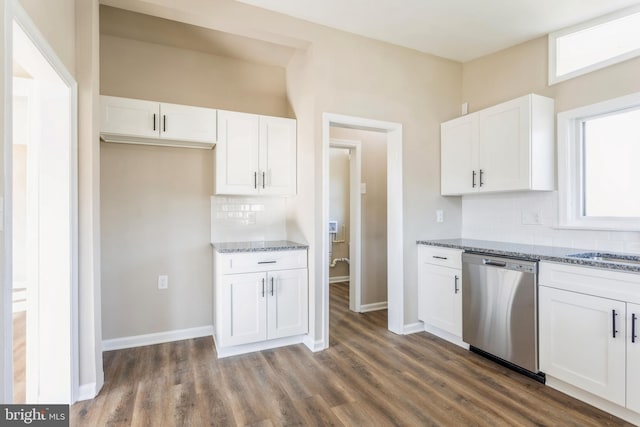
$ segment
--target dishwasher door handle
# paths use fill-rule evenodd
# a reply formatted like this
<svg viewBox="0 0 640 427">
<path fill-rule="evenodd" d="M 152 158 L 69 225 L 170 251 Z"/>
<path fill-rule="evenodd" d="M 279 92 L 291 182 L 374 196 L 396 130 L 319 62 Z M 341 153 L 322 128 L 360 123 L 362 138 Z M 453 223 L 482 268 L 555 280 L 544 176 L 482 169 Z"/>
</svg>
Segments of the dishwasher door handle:
<svg viewBox="0 0 640 427">
<path fill-rule="evenodd" d="M 506 262 L 499 262 L 488 259 L 483 259 L 482 262 L 485 265 L 499 267 L 506 267 Z"/>
</svg>

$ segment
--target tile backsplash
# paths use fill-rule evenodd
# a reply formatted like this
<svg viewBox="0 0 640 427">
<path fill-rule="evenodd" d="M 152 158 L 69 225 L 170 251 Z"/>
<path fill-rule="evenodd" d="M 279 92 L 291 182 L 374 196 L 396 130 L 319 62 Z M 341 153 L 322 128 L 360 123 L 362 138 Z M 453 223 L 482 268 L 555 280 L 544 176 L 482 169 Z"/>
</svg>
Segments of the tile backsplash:
<svg viewBox="0 0 640 427">
<path fill-rule="evenodd" d="M 229 242 L 275 240 L 286 240 L 285 208 L 285 198 L 226 196 L 212 196 L 211 201 L 211 242 Z"/>
<path fill-rule="evenodd" d="M 561 229 L 557 228 L 557 192 L 533 192 L 525 193 L 486 194 L 466 196 L 462 198 L 462 238 L 513 242 L 517 243 L 577 248 L 632 253 L 640 253 L 640 232 L 626 232 Z"/>
</svg>

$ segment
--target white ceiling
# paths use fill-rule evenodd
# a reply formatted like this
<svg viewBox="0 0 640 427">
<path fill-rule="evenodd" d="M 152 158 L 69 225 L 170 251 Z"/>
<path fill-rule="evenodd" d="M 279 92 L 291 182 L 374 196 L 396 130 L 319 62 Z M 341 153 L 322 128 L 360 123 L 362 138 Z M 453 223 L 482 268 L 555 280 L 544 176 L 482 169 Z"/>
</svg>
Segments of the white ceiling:
<svg viewBox="0 0 640 427">
<path fill-rule="evenodd" d="M 267 9 L 323 25 L 451 59 L 464 62 L 587 20 L 631 6 L 640 4 L 640 0 L 237 0 L 244 3 Z"/>
</svg>

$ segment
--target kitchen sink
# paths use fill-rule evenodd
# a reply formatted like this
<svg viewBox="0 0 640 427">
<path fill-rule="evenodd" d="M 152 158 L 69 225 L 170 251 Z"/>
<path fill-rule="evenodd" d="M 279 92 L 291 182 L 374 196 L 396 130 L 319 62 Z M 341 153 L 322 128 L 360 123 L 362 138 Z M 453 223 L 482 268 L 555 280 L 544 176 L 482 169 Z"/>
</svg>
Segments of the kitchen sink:
<svg viewBox="0 0 640 427">
<path fill-rule="evenodd" d="M 589 260 L 605 262 L 638 265 L 640 265 L 640 256 L 626 255 L 620 255 L 607 253 L 592 252 L 571 254 L 567 257 L 579 258 Z"/>
</svg>

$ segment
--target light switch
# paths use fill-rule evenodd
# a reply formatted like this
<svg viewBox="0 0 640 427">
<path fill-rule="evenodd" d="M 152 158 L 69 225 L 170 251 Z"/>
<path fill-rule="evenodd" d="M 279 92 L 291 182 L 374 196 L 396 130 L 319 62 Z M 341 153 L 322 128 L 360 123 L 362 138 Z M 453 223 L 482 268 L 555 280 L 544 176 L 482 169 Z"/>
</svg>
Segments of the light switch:
<svg viewBox="0 0 640 427">
<path fill-rule="evenodd" d="M 436 210 L 436 222 L 441 223 L 445 222 L 444 221 L 444 215 L 443 210 Z"/>
<path fill-rule="evenodd" d="M 361 194 L 366 194 L 366 183 L 362 183 L 361 182 L 360 189 Z"/>
</svg>

